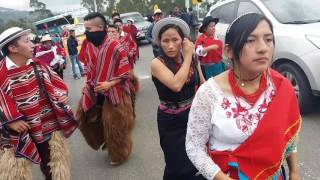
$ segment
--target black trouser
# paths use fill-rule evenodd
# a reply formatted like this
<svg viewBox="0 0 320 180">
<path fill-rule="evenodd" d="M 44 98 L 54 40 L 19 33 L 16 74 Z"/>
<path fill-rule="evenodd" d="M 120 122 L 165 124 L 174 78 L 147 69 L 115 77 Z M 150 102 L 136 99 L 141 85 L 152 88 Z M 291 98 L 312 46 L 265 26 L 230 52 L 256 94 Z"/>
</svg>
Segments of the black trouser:
<svg viewBox="0 0 320 180">
<path fill-rule="evenodd" d="M 53 70 L 54 71 L 58 74 L 61 79 L 63 79 L 63 68 L 60 68 L 60 66 L 56 66 L 58 67 L 54 67 Z"/>
<path fill-rule="evenodd" d="M 177 115 L 168 114 L 158 109 L 158 127 L 160 139 L 160 144 L 162 149 L 164 153 L 165 161 L 166 164 L 164 173 L 163 180 L 204 180 L 205 178 L 201 175 L 195 175 L 198 171 L 193 165 L 186 154 L 185 143 L 186 132 L 189 110 L 183 112 Z"/>
<path fill-rule="evenodd" d="M 40 168 L 42 172 L 45 176 L 45 180 L 52 180 L 52 174 L 50 172 L 50 166 L 49 168 L 48 164 L 50 161 L 50 154 L 49 141 L 45 141 L 45 142 L 38 144 L 36 144 L 37 149 L 41 158 L 40 167 Z"/>
</svg>

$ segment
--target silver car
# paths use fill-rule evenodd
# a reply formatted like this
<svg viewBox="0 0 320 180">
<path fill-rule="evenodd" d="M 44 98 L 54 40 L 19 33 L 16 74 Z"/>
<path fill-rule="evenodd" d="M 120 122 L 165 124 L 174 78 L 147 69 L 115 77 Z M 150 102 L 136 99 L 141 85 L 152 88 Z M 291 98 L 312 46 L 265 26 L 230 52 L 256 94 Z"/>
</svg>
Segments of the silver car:
<svg viewBox="0 0 320 180">
<path fill-rule="evenodd" d="M 224 0 L 212 6 L 207 14 L 209 16 L 218 17 L 220 20 L 216 27 L 216 35 L 223 40 L 228 26 L 235 18 L 245 13 L 251 12 L 255 12 L 263 14 L 271 21 L 274 27 L 275 43 L 275 52 L 272 67 L 280 72 L 291 81 L 299 101 L 300 109 L 303 114 L 309 112 L 313 109 L 315 100 L 314 96 L 320 96 L 320 12 L 318 6 L 320 1 L 316 0 L 261 0 Z"/>
</svg>

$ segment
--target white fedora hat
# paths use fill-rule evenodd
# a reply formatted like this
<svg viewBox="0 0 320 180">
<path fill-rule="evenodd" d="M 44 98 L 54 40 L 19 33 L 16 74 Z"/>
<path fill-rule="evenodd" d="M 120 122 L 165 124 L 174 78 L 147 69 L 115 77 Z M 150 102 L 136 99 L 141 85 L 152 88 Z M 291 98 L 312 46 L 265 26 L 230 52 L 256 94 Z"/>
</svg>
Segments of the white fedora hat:
<svg viewBox="0 0 320 180">
<path fill-rule="evenodd" d="M 179 27 L 182 31 L 185 37 L 189 37 L 190 33 L 190 29 L 187 23 L 183 20 L 179 18 L 173 17 L 167 17 L 162 19 L 156 23 L 155 24 L 152 31 L 152 36 L 155 41 L 158 45 L 160 44 L 158 35 L 159 35 L 160 30 L 166 25 L 171 24 L 173 24 Z"/>
<path fill-rule="evenodd" d="M 41 42 L 50 41 L 52 41 L 52 39 L 50 35 L 48 34 L 44 35 L 41 39 Z"/>
<path fill-rule="evenodd" d="M 1 49 L 7 44 L 13 40 L 21 36 L 29 34 L 31 31 L 32 30 L 28 29 L 25 30 L 21 28 L 17 27 L 13 27 L 8 29 L 7 29 L 0 34 L 0 49 Z"/>
</svg>

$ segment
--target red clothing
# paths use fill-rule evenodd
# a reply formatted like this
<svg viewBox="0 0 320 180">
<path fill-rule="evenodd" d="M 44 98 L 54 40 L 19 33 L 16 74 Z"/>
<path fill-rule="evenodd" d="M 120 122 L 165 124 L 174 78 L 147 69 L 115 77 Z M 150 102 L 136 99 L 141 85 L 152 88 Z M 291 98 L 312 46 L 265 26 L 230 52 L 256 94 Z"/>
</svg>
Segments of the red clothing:
<svg viewBox="0 0 320 180">
<path fill-rule="evenodd" d="M 284 155 L 288 143 L 290 143 L 297 135 L 301 126 L 301 119 L 297 99 L 290 82 L 281 75 L 273 70 L 271 70 L 271 76 L 276 88 L 276 92 L 264 116 L 260 121 L 256 129 L 250 137 L 237 148 L 233 151 L 210 151 L 209 154 L 213 160 L 221 169 L 224 173 L 231 172 L 231 178 L 238 178 L 237 171 L 233 171 L 227 163 L 234 162 L 238 164 L 241 172 L 250 179 L 267 179 L 275 174 L 279 170 L 281 165 L 285 159 Z"/>
<path fill-rule="evenodd" d="M 87 64 L 86 51 L 87 47 L 87 43 L 88 43 L 87 39 L 84 39 L 82 42 L 80 50 L 78 54 L 78 58 L 83 64 L 84 62 L 85 67 Z"/>
<path fill-rule="evenodd" d="M 96 101 L 97 94 L 93 92 L 98 82 L 110 81 L 118 79 L 122 79 L 122 82 L 119 83 L 112 87 L 107 91 L 104 94 L 106 98 L 111 104 L 116 105 L 122 101 L 121 96 L 121 91 L 125 91 L 130 93 L 128 83 L 128 73 L 130 69 L 126 51 L 120 44 L 120 43 L 106 36 L 103 44 L 96 48 L 91 42 L 87 42 L 85 58 L 87 61 L 87 66 L 88 70 L 87 75 L 87 87 L 84 91 L 84 93 L 81 101 L 83 109 L 85 112 L 93 106 Z"/>
<path fill-rule="evenodd" d="M 52 51 L 49 52 L 37 57 L 39 59 L 45 64 L 49 66 L 50 66 L 51 61 L 55 58 L 54 52 Z M 59 55 L 63 57 L 66 57 L 66 53 L 63 48 L 62 46 L 55 46 L 57 47 L 56 51 L 58 56 Z M 41 52 L 51 50 L 49 49 L 48 49 L 42 45 L 36 48 L 36 53 L 40 53 Z"/>
<path fill-rule="evenodd" d="M 37 68 L 44 83 L 45 90 L 48 94 L 49 100 L 44 93 L 39 90 L 39 86 L 35 74 L 35 72 L 31 64 L 21 67 L 7 70 L 5 60 L 0 60 L 0 76 L 5 78 L 0 78 L 0 107 L 5 118 L 1 118 L 0 129 L 6 129 L 7 123 L 13 122 L 18 120 L 22 120 L 28 123 L 32 128 L 23 135 L 11 130 L 7 130 L 9 134 L 0 141 L 7 141 L 6 143 L 0 142 L 1 145 L 12 147 L 16 150 L 15 154 L 26 158 L 38 164 L 41 160 L 35 144 L 37 143 L 41 143 L 47 140 L 46 137 L 56 130 L 61 130 L 65 137 L 69 137 L 71 135 L 78 125 L 74 118 L 71 108 L 67 105 L 63 105 L 56 100 L 63 95 L 66 95 L 68 91 L 67 87 L 61 79 L 47 66 L 34 59 Z"/>
<path fill-rule="evenodd" d="M 201 64 L 219 63 L 222 61 L 222 49 L 223 43 L 221 40 L 206 36 L 205 34 L 201 34 L 196 41 L 195 46 L 196 50 L 198 46 L 202 45 L 204 48 L 214 44 L 218 45 L 219 48 L 216 50 L 212 50 L 208 52 L 206 56 L 199 56 L 199 60 Z"/>
<path fill-rule="evenodd" d="M 138 31 L 138 30 L 136 26 L 132 24 L 133 25 L 127 26 L 129 30 L 129 32 L 128 32 L 131 36 L 133 40 L 137 43 L 137 39 L 136 38 Z"/>
<path fill-rule="evenodd" d="M 123 45 L 124 48 L 127 53 L 128 51 L 128 58 L 131 70 L 132 69 L 133 69 L 135 61 L 138 57 L 137 45 L 130 35 L 131 34 L 125 33 L 124 32 L 124 36 L 120 36 L 120 44 Z"/>
<path fill-rule="evenodd" d="M 130 34 L 130 27 L 127 25 L 123 25 L 123 31 Z"/>
</svg>

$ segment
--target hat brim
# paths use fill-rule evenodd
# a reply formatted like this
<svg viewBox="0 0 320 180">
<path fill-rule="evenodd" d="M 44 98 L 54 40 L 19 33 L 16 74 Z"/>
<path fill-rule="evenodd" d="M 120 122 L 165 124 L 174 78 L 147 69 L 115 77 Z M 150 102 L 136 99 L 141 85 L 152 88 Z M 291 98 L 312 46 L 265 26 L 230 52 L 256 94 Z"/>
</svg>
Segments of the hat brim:
<svg viewBox="0 0 320 180">
<path fill-rule="evenodd" d="M 27 29 L 25 30 L 19 31 L 16 33 L 10 36 L 0 43 L 0 49 L 1 49 L 7 44 L 13 40 L 24 35 L 26 35 L 30 33 L 31 33 L 31 29 Z"/>
<path fill-rule="evenodd" d="M 214 18 L 205 23 L 201 25 L 200 29 L 199 27 L 199 32 L 202 33 L 204 33 L 205 28 L 212 22 L 215 22 L 216 25 L 219 21 L 219 19 L 218 18 Z"/>
<path fill-rule="evenodd" d="M 181 19 L 180 18 L 172 17 L 167 17 L 162 19 L 156 23 L 155 24 L 152 31 L 152 36 L 154 40 L 158 45 L 160 44 L 158 36 L 161 29 L 166 25 L 170 24 L 174 24 L 178 26 L 182 31 L 185 37 L 189 37 L 190 33 L 190 29 L 187 23 Z"/>
</svg>

